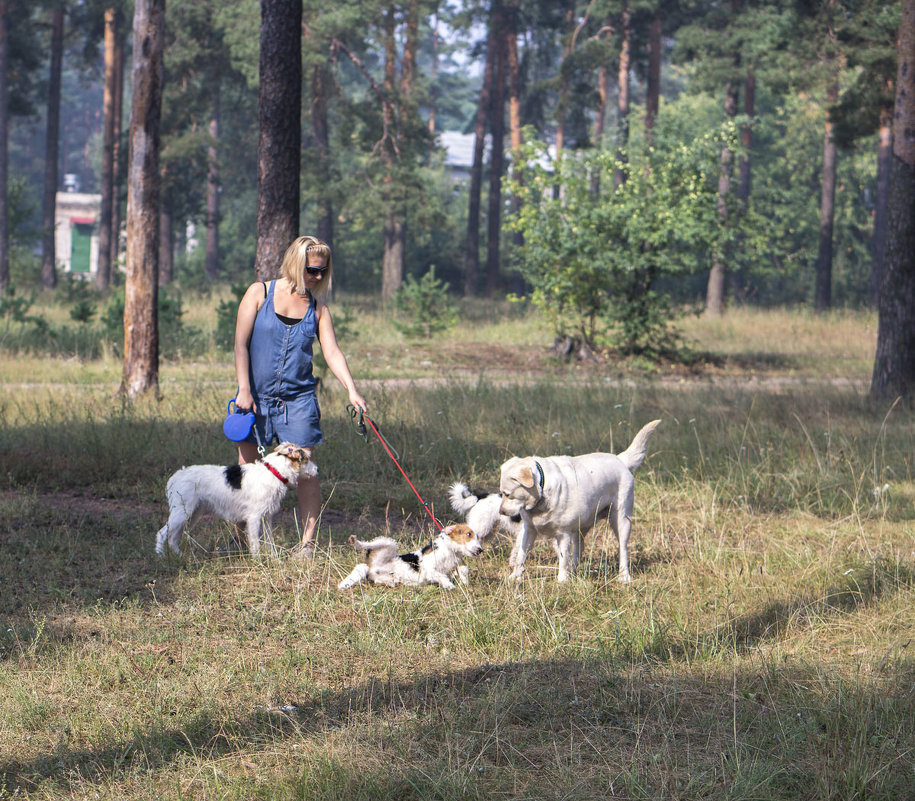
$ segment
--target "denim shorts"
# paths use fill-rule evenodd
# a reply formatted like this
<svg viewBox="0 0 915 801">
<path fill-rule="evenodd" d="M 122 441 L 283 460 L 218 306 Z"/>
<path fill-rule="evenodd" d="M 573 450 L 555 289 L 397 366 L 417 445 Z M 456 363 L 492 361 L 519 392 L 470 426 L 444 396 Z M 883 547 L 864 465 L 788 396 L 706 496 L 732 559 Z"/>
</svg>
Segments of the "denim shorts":
<svg viewBox="0 0 915 801">
<path fill-rule="evenodd" d="M 291 399 L 263 397 L 256 401 L 257 411 L 254 428 L 246 441 L 258 444 L 256 435 L 260 437 L 260 444 L 269 447 L 274 442 L 287 442 L 304 447 L 312 447 L 322 442 L 323 437 L 320 425 L 320 408 L 315 394 L 311 393 Z"/>
</svg>

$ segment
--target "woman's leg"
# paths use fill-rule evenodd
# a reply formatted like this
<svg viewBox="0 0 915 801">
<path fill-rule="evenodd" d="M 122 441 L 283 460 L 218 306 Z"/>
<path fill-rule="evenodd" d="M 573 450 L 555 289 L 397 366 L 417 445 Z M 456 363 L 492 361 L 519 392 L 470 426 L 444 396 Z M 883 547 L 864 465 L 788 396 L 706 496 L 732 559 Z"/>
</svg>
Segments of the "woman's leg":
<svg viewBox="0 0 915 801">
<path fill-rule="evenodd" d="M 241 464 L 251 463 L 257 460 L 259 455 L 256 444 L 244 441 L 238 443 L 238 463 Z"/>
<path fill-rule="evenodd" d="M 321 493 L 319 481 L 316 477 L 300 478 L 297 484 L 297 491 L 298 503 L 303 533 L 301 543 L 296 550 L 297 554 L 305 558 L 310 558 L 313 553 L 315 533 L 318 518 L 321 508 Z"/>
</svg>

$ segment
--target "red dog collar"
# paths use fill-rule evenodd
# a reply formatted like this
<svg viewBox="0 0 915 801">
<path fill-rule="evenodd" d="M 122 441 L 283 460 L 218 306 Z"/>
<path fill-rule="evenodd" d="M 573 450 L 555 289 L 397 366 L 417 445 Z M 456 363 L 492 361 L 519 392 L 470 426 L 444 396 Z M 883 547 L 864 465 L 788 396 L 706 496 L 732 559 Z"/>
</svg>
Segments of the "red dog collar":
<svg viewBox="0 0 915 801">
<path fill-rule="evenodd" d="M 288 483 L 288 479 L 279 473 L 270 463 L 264 462 L 264 466 L 278 479 L 284 484 Z"/>
</svg>

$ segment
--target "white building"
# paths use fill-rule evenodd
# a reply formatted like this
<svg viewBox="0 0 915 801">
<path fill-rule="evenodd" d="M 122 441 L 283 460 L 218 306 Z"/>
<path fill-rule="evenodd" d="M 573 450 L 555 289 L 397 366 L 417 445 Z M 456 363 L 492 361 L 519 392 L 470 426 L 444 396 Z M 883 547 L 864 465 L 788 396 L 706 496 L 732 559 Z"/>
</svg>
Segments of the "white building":
<svg viewBox="0 0 915 801">
<path fill-rule="evenodd" d="M 90 278 L 97 273 L 99 244 L 98 229 L 98 221 L 101 199 L 100 195 L 69 191 L 56 193 L 55 234 L 55 246 L 58 271 L 84 275 Z"/>
</svg>

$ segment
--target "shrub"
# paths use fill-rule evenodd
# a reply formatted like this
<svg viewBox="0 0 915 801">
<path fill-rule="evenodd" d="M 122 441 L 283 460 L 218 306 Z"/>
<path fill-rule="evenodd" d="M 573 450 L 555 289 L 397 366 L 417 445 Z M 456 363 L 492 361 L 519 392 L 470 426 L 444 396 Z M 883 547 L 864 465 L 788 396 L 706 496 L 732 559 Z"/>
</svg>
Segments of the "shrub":
<svg viewBox="0 0 915 801">
<path fill-rule="evenodd" d="M 393 322 L 398 331 L 409 338 L 428 338 L 453 326 L 458 318 L 457 306 L 452 302 L 448 293 L 449 285 L 435 278 L 435 268 L 433 264 L 418 282 L 410 275 L 397 291 L 394 298 L 395 308 L 398 314 L 404 316 L 404 320 L 395 319 Z"/>
</svg>

